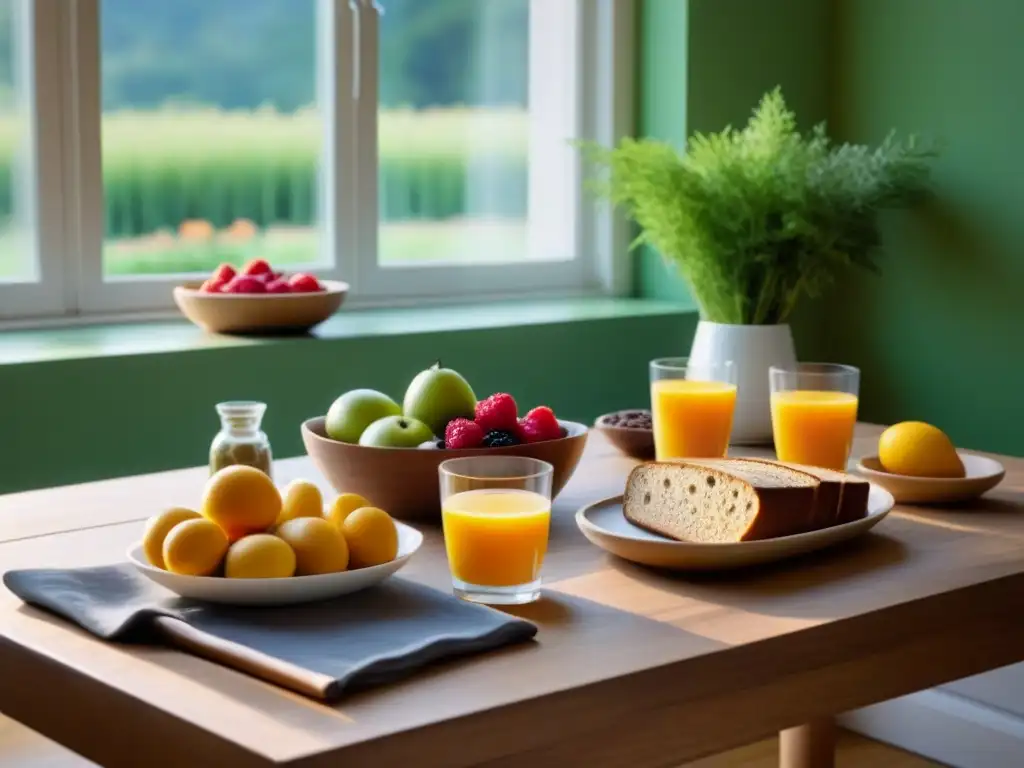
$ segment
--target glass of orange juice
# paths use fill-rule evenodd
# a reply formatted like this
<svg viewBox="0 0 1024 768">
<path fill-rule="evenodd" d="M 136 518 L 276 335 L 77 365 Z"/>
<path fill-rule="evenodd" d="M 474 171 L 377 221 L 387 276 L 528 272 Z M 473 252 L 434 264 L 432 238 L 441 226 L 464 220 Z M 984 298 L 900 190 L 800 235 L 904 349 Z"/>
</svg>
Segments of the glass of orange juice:
<svg viewBox="0 0 1024 768">
<path fill-rule="evenodd" d="M 783 461 L 845 471 L 851 450 L 857 414 L 860 372 L 853 366 L 825 363 L 805 363 L 792 366 L 772 366 L 769 371 L 774 442 L 778 458 Z"/>
<path fill-rule="evenodd" d="M 652 417 L 656 459 L 663 460 L 678 458 L 720 458 L 725 456 L 731 431 L 737 392 L 734 365 L 729 361 L 713 364 L 697 364 L 684 357 L 655 359 L 650 364 Z"/>
<path fill-rule="evenodd" d="M 503 456 L 479 456 L 446 460 L 439 466 L 443 532 L 455 595 L 479 603 L 511 605 L 529 603 L 540 598 L 541 580 L 540 571 L 547 550 L 550 522 L 553 466 L 546 462 L 525 457 Z"/>
</svg>

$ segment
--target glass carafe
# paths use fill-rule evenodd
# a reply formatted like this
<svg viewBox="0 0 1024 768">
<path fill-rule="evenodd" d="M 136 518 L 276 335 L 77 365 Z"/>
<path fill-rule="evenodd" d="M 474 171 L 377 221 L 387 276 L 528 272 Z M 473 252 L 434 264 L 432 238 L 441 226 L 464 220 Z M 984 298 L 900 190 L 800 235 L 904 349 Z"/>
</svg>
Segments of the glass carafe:
<svg viewBox="0 0 1024 768">
<path fill-rule="evenodd" d="M 261 422 L 267 407 L 265 403 L 250 401 L 233 401 L 216 404 L 216 409 L 221 421 L 221 430 L 214 438 L 210 448 L 210 469 L 211 475 L 227 466 L 244 465 L 255 467 L 272 477 L 272 455 L 270 442 L 267 436 L 261 429 Z"/>
</svg>

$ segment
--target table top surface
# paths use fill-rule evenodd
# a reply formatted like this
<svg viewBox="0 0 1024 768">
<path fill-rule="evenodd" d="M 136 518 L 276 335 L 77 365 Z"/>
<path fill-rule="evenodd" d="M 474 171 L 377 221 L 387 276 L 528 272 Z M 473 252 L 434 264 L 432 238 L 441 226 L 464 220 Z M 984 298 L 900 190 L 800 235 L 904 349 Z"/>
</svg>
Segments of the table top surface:
<svg viewBox="0 0 1024 768">
<path fill-rule="evenodd" d="M 1024 621 L 998 609 L 1024 586 L 1024 460 L 1001 457 L 1008 472 L 1003 483 L 981 500 L 946 510 L 901 506 L 870 533 L 850 545 L 755 570 L 687 577 L 648 570 L 614 558 L 586 541 L 573 522 L 579 506 L 620 493 L 632 462 L 593 433 L 579 469 L 554 506 L 543 601 L 514 611 L 540 625 L 536 642 L 429 669 L 404 682 L 358 694 L 331 708 L 173 649 L 104 644 L 58 619 L 26 606 L 0 586 L 0 668 L 25 669 L 23 683 L 58 687 L 46 712 L 17 686 L 0 686 L 0 708 L 75 748 L 100 733 L 105 743 L 90 747 L 114 765 L 117 739 L 131 741 L 134 757 L 224 760 L 240 765 L 319 765 L 342 756 L 346 765 L 386 765 L 416 758 L 418 765 L 512 765 L 532 754 L 536 765 L 570 764 L 580 743 L 602 743 L 589 765 L 645 764 L 636 744 L 671 743 L 680 756 L 786 725 L 785 718 L 810 716 L 880 699 L 1024 658 L 999 640 L 972 643 L 970 653 L 953 653 L 970 622 L 986 637 L 1024 631 Z M 198 468 L 0 497 L 0 569 L 85 566 L 122 560 L 127 546 L 139 538 L 145 518 L 162 508 L 198 498 L 207 470 Z M 400 576 L 447 590 L 449 581 L 439 528 L 421 525 L 427 540 Z M 282 483 L 300 475 L 326 485 L 308 458 L 278 461 L 275 479 Z M 863 455 L 874 449 L 879 428 L 860 424 L 854 454 Z M 730 719 L 730 735 L 711 736 L 722 719 Z M 684 715 L 691 735 L 670 733 Z M 998 633 L 984 629 L 1002 621 L 1020 622 Z M 619 742 L 631 744 L 629 756 L 614 753 Z M 885 669 L 908 670 L 899 683 Z M 94 702 L 105 711 L 92 714 L 81 702 Z M 603 739 L 617 729 L 631 738 Z M 857 689 L 846 698 L 832 690 Z"/>
</svg>

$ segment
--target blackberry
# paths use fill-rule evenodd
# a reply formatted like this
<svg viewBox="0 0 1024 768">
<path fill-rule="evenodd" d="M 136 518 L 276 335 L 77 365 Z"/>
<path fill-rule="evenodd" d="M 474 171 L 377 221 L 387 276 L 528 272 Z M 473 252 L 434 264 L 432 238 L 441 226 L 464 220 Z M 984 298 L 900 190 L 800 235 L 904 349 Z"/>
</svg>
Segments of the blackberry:
<svg viewBox="0 0 1024 768">
<path fill-rule="evenodd" d="M 517 436 L 510 432 L 499 430 L 493 430 L 485 435 L 482 445 L 485 447 L 497 448 L 517 445 L 521 442 Z"/>
</svg>

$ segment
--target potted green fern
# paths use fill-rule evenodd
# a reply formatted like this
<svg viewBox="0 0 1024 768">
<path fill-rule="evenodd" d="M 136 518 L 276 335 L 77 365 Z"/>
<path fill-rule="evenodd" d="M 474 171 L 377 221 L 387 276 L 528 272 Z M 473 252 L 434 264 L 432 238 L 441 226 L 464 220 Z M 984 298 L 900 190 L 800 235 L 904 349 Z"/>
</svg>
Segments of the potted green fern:
<svg viewBox="0 0 1024 768">
<path fill-rule="evenodd" d="M 701 317 L 690 359 L 719 362 L 730 358 L 737 370 L 739 389 L 732 442 L 771 441 L 768 377 L 769 366 L 796 362 L 788 320 L 802 297 L 817 295 L 849 266 L 878 271 L 874 257 L 881 240 L 878 217 L 881 210 L 909 206 L 926 194 L 932 150 L 912 138 L 900 142 L 891 134 L 877 147 L 830 143 L 823 124 L 802 135 L 778 88 L 763 97 L 745 128 L 691 137 L 684 152 L 652 139 L 624 139 L 614 149 L 585 144 L 585 158 L 608 172 L 593 182 L 596 192 L 620 207 L 642 230 L 633 244 L 649 243 L 682 275 L 699 307 Z"/>
</svg>

